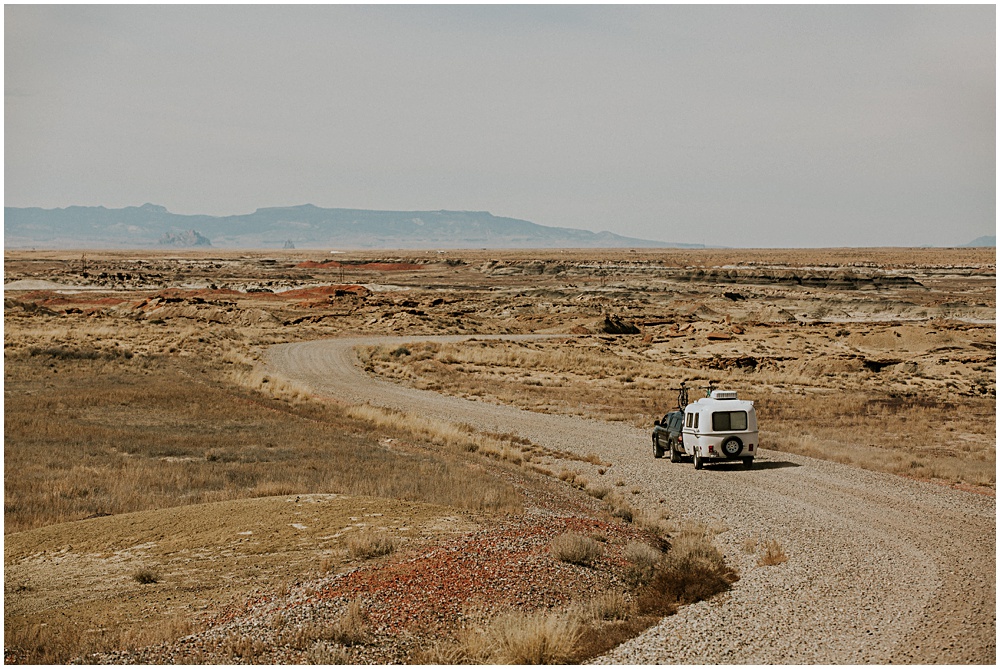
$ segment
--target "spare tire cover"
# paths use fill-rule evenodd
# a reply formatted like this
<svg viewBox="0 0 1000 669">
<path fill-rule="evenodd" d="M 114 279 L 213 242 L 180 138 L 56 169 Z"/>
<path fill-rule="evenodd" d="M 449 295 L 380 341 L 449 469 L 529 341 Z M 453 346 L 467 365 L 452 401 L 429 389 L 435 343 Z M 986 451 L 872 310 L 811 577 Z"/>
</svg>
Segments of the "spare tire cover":
<svg viewBox="0 0 1000 669">
<path fill-rule="evenodd" d="M 740 455 L 743 448 L 742 441 L 737 437 L 733 436 L 724 440 L 721 447 L 724 455 L 729 458 L 734 458 Z"/>
</svg>

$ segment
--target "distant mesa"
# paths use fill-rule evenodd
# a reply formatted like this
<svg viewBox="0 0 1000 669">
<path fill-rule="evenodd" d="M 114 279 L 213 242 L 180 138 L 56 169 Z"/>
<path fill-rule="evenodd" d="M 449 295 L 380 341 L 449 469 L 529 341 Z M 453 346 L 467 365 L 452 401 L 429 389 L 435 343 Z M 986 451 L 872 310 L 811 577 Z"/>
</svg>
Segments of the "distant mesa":
<svg viewBox="0 0 1000 669">
<path fill-rule="evenodd" d="M 210 240 L 195 230 L 189 230 L 177 233 L 171 232 L 166 232 L 159 238 L 158 243 L 162 245 L 180 247 L 203 247 L 212 245 Z"/>
<path fill-rule="evenodd" d="M 986 236 L 981 236 L 964 245 L 966 247 L 996 247 L 996 235 L 984 235 Z"/>
<path fill-rule="evenodd" d="M 249 214 L 222 216 L 172 214 L 160 205 L 148 204 L 118 209 L 73 206 L 59 209 L 5 207 L 4 241 L 7 248 L 146 248 L 159 246 L 235 248 L 358 249 L 449 249 L 492 248 L 496 249 L 595 248 L 705 248 L 700 244 L 671 243 L 627 237 L 611 233 L 544 226 L 529 221 L 495 215 L 484 211 L 386 211 L 353 209 L 323 208 L 312 205 L 261 208 Z"/>
</svg>

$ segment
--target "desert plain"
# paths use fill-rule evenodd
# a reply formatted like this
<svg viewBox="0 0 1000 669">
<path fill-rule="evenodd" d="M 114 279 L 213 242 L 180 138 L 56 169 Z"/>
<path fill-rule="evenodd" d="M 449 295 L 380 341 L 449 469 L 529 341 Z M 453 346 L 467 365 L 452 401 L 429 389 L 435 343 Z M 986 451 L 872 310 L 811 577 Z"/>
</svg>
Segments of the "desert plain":
<svg viewBox="0 0 1000 669">
<path fill-rule="evenodd" d="M 622 250 L 317 251 L 5 251 L 4 302 L 5 661 L 10 662 L 400 663 L 505 662 L 995 662 L 996 249 Z M 756 402 L 763 453 L 752 470 L 654 459 L 648 438 L 655 420 L 674 408 L 681 381 L 697 396 L 708 386 L 731 389 Z M 698 625 L 754 614 L 763 621 L 743 637 Z M 838 641 L 816 645 L 809 640 L 826 632 Z"/>
</svg>

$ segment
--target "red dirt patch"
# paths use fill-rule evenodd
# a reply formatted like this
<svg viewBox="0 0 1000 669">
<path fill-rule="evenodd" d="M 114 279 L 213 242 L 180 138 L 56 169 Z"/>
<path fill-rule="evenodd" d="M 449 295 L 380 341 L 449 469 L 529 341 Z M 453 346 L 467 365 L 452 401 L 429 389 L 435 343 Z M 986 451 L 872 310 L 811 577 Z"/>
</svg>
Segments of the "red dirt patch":
<svg viewBox="0 0 1000 669">
<path fill-rule="evenodd" d="M 48 307 L 84 305 L 102 305 L 111 306 L 123 303 L 128 300 L 122 298 L 85 296 L 87 295 L 75 296 L 60 295 L 50 291 L 36 291 L 23 296 L 22 301 L 35 303 L 35 304 Z"/>
<path fill-rule="evenodd" d="M 531 610 L 540 607 L 558 607 L 567 603 L 580 591 L 599 591 L 610 587 L 612 572 L 624 565 L 623 548 L 626 541 L 642 536 L 619 525 L 592 519 L 548 517 L 526 522 L 501 523 L 499 527 L 484 529 L 410 556 L 401 555 L 398 561 L 347 573 L 317 593 L 316 601 L 351 599 L 363 595 L 368 599 L 370 619 L 379 633 L 398 634 L 404 630 L 439 633 L 460 623 L 472 610 L 493 615 L 514 609 Z M 548 543 L 563 532 L 610 534 L 617 539 L 602 559 L 603 568 L 588 569 L 559 562 L 549 554 Z"/>
</svg>

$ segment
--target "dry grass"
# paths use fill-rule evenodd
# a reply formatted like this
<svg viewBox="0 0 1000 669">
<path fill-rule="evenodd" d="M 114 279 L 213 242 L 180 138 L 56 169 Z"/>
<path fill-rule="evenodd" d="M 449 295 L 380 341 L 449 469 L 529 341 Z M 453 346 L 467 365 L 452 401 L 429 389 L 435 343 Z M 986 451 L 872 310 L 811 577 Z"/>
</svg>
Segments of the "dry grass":
<svg viewBox="0 0 1000 669">
<path fill-rule="evenodd" d="M 321 641 L 318 641 L 309 648 L 305 659 L 307 664 L 316 665 L 346 665 L 353 664 L 350 652 L 345 648 L 341 646 L 329 644 Z"/>
<path fill-rule="evenodd" d="M 259 639 L 239 633 L 232 633 L 222 640 L 221 647 L 222 653 L 232 661 L 248 664 L 257 664 L 259 660 L 269 648 L 267 643 Z"/>
<path fill-rule="evenodd" d="M 78 359 L 60 362 L 57 373 L 37 356 L 7 361 L 5 368 L 5 533 L 95 516 L 189 504 L 292 493 L 333 492 L 431 502 L 473 510 L 506 511 L 519 509 L 519 498 L 510 486 L 470 466 L 460 455 L 415 450 L 401 469 L 398 455 L 387 451 L 369 436 L 369 425 L 333 406 L 310 402 L 296 406 L 232 386 L 178 360 L 141 358 L 108 360 Z"/>
<path fill-rule="evenodd" d="M 673 537 L 671 549 L 664 560 L 658 564 L 654 574 L 647 584 L 640 587 L 636 594 L 636 601 L 638 612 L 649 615 L 672 615 L 679 606 L 703 600 L 728 589 L 738 577 L 726 564 L 722 555 L 711 541 L 710 533 L 707 529 L 689 525 Z"/>
<path fill-rule="evenodd" d="M 637 542 L 630 542 L 625 548 L 625 557 L 628 563 L 625 574 L 626 583 L 632 587 L 647 585 L 653 578 L 664 557 L 664 553 L 645 543 Z"/>
<path fill-rule="evenodd" d="M 521 665 L 530 664 L 558 664 L 567 662 L 573 657 L 580 634 L 580 623 L 571 616 L 546 612 L 527 615 L 512 615 L 493 622 L 488 631 L 494 642 L 494 649 L 492 660 L 500 663 Z"/>
<path fill-rule="evenodd" d="M 382 533 L 366 532 L 349 538 L 347 542 L 348 553 L 352 558 L 365 560 L 390 554 L 398 548 L 400 542 L 399 538 Z"/>
<path fill-rule="evenodd" d="M 760 543 L 760 556 L 757 563 L 762 566 L 774 566 L 786 562 L 788 558 L 780 544 L 777 540 L 770 539 Z"/>
<path fill-rule="evenodd" d="M 584 609 L 584 617 L 599 621 L 623 621 L 629 619 L 634 613 L 634 606 L 630 599 L 623 593 L 611 591 L 598 596 L 588 602 Z"/>
<path fill-rule="evenodd" d="M 512 613 L 493 620 L 484 626 L 468 632 L 460 636 L 456 645 L 444 653 L 444 658 L 456 663 L 521 665 L 536 664 L 563 664 L 574 659 L 582 630 L 578 617 L 563 613 L 540 611 L 533 613 Z"/>
<path fill-rule="evenodd" d="M 560 561 L 583 566 L 590 566 L 602 555 L 603 550 L 600 544 L 591 538 L 572 533 L 567 533 L 557 537 L 550 543 L 549 550 L 553 557 Z"/>
<path fill-rule="evenodd" d="M 71 660 L 111 649 L 136 649 L 172 640 L 198 631 L 196 626 L 186 614 L 165 618 L 156 625 L 138 629 L 121 624 L 120 620 L 106 618 L 85 626 L 76 621 L 55 619 L 47 623 L 36 623 L 29 625 L 12 625 L 5 622 L 4 635 L 5 663 L 19 663 L 41 665 L 66 664 Z"/>
</svg>

